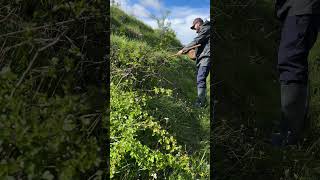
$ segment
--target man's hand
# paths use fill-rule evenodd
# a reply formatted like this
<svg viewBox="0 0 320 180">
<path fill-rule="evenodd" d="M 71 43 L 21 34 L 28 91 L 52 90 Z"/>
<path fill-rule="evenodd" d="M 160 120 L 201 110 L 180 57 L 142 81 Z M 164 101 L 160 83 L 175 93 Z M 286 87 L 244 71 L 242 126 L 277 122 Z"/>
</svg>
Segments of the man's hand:
<svg viewBox="0 0 320 180">
<path fill-rule="evenodd" d="M 178 51 L 177 55 L 185 54 L 185 52 L 186 54 L 185 49 L 181 49 L 183 50 Z"/>
</svg>

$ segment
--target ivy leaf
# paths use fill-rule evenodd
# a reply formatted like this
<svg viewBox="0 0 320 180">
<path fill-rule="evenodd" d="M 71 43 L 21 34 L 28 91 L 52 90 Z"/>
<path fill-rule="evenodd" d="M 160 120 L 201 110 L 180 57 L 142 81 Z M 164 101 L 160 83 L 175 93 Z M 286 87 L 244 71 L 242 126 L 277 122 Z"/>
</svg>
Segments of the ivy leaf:
<svg viewBox="0 0 320 180">
<path fill-rule="evenodd" d="M 47 170 L 48 171 L 46 171 L 42 174 L 42 178 L 47 180 L 51 180 L 55 178 L 54 177 L 51 173 L 51 172 Z"/>
<path fill-rule="evenodd" d="M 57 57 L 53 57 L 51 60 L 51 64 L 55 66 L 56 65 L 58 64 L 59 59 Z"/>
<path fill-rule="evenodd" d="M 70 131 L 74 129 L 75 127 L 75 125 L 72 120 L 68 119 L 67 118 L 64 122 L 63 126 L 63 130 L 68 131 Z"/>
</svg>

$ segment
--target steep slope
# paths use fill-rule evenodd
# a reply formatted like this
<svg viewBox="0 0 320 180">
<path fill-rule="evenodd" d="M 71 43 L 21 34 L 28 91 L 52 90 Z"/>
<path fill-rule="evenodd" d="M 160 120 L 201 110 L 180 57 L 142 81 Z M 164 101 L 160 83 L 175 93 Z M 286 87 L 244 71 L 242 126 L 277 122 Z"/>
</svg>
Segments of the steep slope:
<svg viewBox="0 0 320 180">
<path fill-rule="evenodd" d="M 196 178 L 205 179 L 209 178 L 209 109 L 194 109 L 192 105 L 196 97 L 195 63 L 185 57 L 169 57 L 176 52 L 166 50 L 174 48 L 178 49 L 182 47 L 172 31 L 155 30 L 123 12 L 115 7 L 111 7 L 111 25 L 112 29 L 111 42 L 111 114 L 110 118 L 111 128 L 111 177 L 116 178 L 133 179 L 137 178 L 148 179 L 154 177 L 161 179 L 167 178 L 172 179 L 192 179 Z"/>
</svg>

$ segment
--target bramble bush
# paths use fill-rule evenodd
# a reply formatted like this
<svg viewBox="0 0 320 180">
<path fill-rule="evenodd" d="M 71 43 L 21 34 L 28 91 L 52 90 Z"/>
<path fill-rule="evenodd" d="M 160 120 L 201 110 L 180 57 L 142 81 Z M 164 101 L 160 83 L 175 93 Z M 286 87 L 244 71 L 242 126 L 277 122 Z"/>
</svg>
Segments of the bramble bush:
<svg viewBox="0 0 320 180">
<path fill-rule="evenodd" d="M 171 167 L 174 171 L 178 171 L 180 175 L 185 174 L 184 177 L 192 177 L 193 173 L 190 171 L 189 162 L 189 157 L 182 151 L 182 147 L 178 145 L 174 137 L 169 135 L 167 131 L 163 129 L 156 120 L 145 111 L 142 109 L 146 104 L 147 96 L 139 96 L 134 91 L 126 92 L 117 89 L 113 83 L 111 85 L 111 113 L 110 118 L 111 126 L 111 131 L 110 135 L 111 141 L 111 146 L 110 165 L 111 177 L 120 178 L 119 173 L 123 176 L 132 178 L 141 176 L 145 178 L 155 176 L 164 178 Z M 142 143 L 138 135 L 141 133 L 148 137 Z M 163 171 L 163 173 L 156 174 Z"/>
</svg>

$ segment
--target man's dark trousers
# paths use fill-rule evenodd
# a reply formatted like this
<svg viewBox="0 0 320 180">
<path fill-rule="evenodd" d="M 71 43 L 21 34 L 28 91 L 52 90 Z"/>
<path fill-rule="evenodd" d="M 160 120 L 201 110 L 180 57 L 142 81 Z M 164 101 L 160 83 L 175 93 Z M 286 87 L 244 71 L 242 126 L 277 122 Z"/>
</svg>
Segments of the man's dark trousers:
<svg viewBox="0 0 320 180">
<path fill-rule="evenodd" d="M 302 128 L 307 111 L 308 103 L 307 99 L 308 83 L 308 57 L 310 49 L 312 48 L 316 40 L 320 25 L 320 15 L 297 15 L 295 16 L 286 16 L 282 25 L 281 40 L 278 55 L 278 69 L 280 74 L 281 92 L 281 100 L 282 116 L 281 129 L 282 133 L 291 132 L 291 138 L 293 145 L 298 139 L 301 134 Z"/>
<path fill-rule="evenodd" d="M 197 69 L 197 88 L 206 88 L 206 78 L 208 75 L 210 71 L 210 65 L 206 66 L 199 66 Z"/>
<path fill-rule="evenodd" d="M 279 48 L 278 57 L 278 67 L 280 75 L 280 82 L 283 83 L 294 82 L 306 84 L 308 80 L 308 55 L 310 50 L 313 46 L 317 38 L 320 22 L 320 15 L 301 15 L 299 16 L 289 16 L 284 20 L 282 28 L 281 36 L 281 40 Z"/>
<path fill-rule="evenodd" d="M 199 107 L 203 107 L 206 106 L 206 79 L 210 71 L 210 64 L 206 64 L 206 66 L 198 66 L 197 71 L 197 91 L 198 97 L 195 106 Z"/>
</svg>

